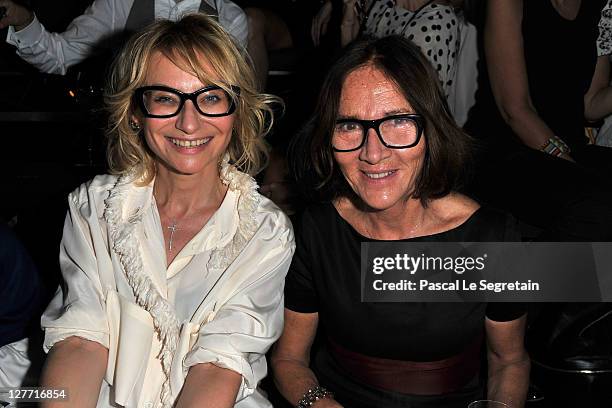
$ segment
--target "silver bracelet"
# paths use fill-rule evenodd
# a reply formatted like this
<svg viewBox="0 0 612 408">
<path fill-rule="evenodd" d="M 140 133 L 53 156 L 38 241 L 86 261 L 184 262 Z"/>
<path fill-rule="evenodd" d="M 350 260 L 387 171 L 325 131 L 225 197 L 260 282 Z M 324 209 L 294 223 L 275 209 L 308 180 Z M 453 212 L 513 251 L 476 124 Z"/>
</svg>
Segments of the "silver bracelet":
<svg viewBox="0 0 612 408">
<path fill-rule="evenodd" d="M 301 398 L 295 408 L 306 408 L 311 406 L 317 401 L 324 398 L 333 398 L 333 393 L 325 388 L 321 386 L 317 385 L 317 386 L 308 390 Z"/>
</svg>

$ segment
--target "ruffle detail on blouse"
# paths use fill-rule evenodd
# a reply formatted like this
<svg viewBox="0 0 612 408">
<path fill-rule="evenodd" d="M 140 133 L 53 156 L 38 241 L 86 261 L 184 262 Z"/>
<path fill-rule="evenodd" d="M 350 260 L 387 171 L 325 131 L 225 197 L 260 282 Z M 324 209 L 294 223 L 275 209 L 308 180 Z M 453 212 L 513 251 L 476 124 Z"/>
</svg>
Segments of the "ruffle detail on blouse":
<svg viewBox="0 0 612 408">
<path fill-rule="evenodd" d="M 123 220 L 124 201 L 136 177 L 132 172 L 119 177 L 114 185 L 109 191 L 108 197 L 105 201 L 104 219 L 108 225 L 110 245 L 117 255 L 137 303 L 152 316 L 154 327 L 161 344 L 159 357 L 165 377 L 161 393 L 161 403 L 164 408 L 173 406 L 173 401 L 169 380 L 173 357 L 176 352 L 181 325 L 171 304 L 160 294 L 150 277 L 145 273 L 140 252 L 140 243 L 135 229 L 142 220 L 142 212 L 139 211 Z M 257 184 L 252 177 L 239 171 L 229 161 L 229 156 L 225 154 L 220 167 L 220 179 L 230 189 L 239 192 L 238 207 L 238 226 L 232 239 L 224 246 L 213 250 L 208 264 L 208 268 L 225 269 L 230 265 L 254 235 L 257 229 L 256 212 L 260 198 Z"/>
</svg>

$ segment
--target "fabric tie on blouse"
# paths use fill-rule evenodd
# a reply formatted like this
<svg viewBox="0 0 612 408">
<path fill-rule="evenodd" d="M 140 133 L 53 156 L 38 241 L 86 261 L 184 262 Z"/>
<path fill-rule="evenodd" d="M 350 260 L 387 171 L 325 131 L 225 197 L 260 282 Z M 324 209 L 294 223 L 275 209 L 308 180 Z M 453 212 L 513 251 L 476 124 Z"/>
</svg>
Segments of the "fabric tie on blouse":
<svg viewBox="0 0 612 408">
<path fill-rule="evenodd" d="M 105 378 L 108 383 L 114 386 L 114 402 L 127 407 L 141 407 L 145 400 L 156 401 L 159 388 L 153 381 L 143 384 L 152 352 L 159 354 L 161 344 L 156 336 L 152 317 L 148 312 L 119 294 L 114 290 L 109 288 L 106 298 L 106 309 L 109 327 L 109 350 L 108 363 Z M 206 315 L 204 319 L 184 322 L 181 326 L 176 349 L 172 363 L 170 374 L 170 387 L 172 395 L 176 398 L 182 388 L 188 371 L 183 365 L 186 356 L 192 349 L 198 338 L 199 332 L 202 325 L 212 321 L 221 302 L 217 302 L 195 313 Z M 222 288 L 229 293 L 228 283 Z M 162 382 L 164 377 L 159 377 Z"/>
</svg>

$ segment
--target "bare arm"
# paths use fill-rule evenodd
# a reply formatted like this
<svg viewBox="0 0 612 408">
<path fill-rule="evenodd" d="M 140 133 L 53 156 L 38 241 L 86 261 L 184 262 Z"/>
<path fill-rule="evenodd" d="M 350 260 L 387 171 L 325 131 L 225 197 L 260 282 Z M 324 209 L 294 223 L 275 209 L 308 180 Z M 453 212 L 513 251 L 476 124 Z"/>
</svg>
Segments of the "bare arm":
<svg viewBox="0 0 612 408">
<path fill-rule="evenodd" d="M 354 40 L 358 36 L 364 11 L 360 9 L 359 0 L 343 0 L 343 10 L 341 26 L 341 46 L 344 47 Z"/>
<path fill-rule="evenodd" d="M 506 322 L 498 322 L 486 319 L 485 324 L 487 338 L 488 376 L 488 398 L 508 403 L 513 408 L 524 408 L 529 381 L 530 359 L 524 347 L 524 336 L 526 320 L 526 315 L 518 319 Z"/>
<path fill-rule="evenodd" d="M 597 63 L 590 87 L 586 94 L 584 99 L 585 105 L 585 116 L 588 120 L 595 121 L 603 118 L 612 113 L 612 88 L 610 85 L 610 66 L 609 55 L 598 57 Z"/>
<path fill-rule="evenodd" d="M 503 118 L 521 140 L 528 146 L 538 150 L 547 143 L 554 133 L 540 117 L 533 106 L 529 91 L 521 27 L 523 16 L 523 0 L 488 0 L 486 22 L 484 35 L 485 41 L 485 52 L 492 90 L 499 110 Z"/>
<path fill-rule="evenodd" d="M 201 407 L 205 406 L 211 408 L 233 407 L 235 403 L 236 398 L 241 382 L 241 375 L 229 369 L 221 368 L 209 363 L 204 364 L 198 364 L 190 368 L 176 406 L 178 408 Z"/>
<path fill-rule="evenodd" d="M 57 343 L 50 349 L 41 378 L 41 387 L 56 389 L 65 389 L 68 395 L 68 402 L 56 402 L 46 401 L 41 404 L 41 408 L 66 408 L 73 407 L 84 408 L 96 406 L 107 364 L 108 356 L 108 350 L 98 343 L 73 336 Z"/>
<path fill-rule="evenodd" d="M 275 346 L 271 358 L 271 363 L 274 374 L 274 380 L 280 392 L 294 407 L 308 390 L 318 385 L 318 381 L 309 366 L 310 360 L 310 351 L 318 327 L 318 313 L 297 313 L 285 308 L 285 325 L 282 335 Z M 317 408 L 321 407 L 342 407 L 337 402 L 329 398 L 318 400 L 313 406 Z"/>
</svg>

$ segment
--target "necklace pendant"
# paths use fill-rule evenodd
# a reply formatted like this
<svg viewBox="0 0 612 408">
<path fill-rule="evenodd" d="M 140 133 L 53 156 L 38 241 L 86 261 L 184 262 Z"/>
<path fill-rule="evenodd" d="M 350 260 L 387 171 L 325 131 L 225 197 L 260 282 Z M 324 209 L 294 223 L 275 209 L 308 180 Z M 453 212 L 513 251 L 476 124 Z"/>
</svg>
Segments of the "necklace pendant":
<svg viewBox="0 0 612 408">
<path fill-rule="evenodd" d="M 172 252 L 173 248 L 173 240 L 175 232 L 179 229 L 177 224 L 175 221 L 171 221 L 173 222 L 166 228 L 170 230 L 170 235 L 168 245 L 168 251 L 171 252 Z"/>
</svg>

